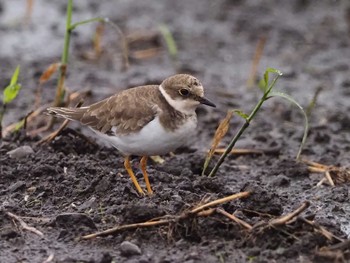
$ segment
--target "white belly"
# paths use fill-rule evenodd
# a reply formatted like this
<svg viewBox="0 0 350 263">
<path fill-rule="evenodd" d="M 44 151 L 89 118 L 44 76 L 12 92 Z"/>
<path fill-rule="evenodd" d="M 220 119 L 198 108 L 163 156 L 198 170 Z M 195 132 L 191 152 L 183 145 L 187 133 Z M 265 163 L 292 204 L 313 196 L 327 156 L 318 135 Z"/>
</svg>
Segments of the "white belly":
<svg viewBox="0 0 350 263">
<path fill-rule="evenodd" d="M 97 132 L 96 133 L 99 137 L 107 141 L 125 155 L 132 155 L 145 156 L 160 155 L 168 153 L 178 148 L 187 144 L 194 137 L 197 124 L 196 116 L 191 117 L 188 121 L 173 132 L 167 131 L 162 127 L 157 117 L 149 123 L 137 133 L 119 136 L 111 136 Z"/>
</svg>

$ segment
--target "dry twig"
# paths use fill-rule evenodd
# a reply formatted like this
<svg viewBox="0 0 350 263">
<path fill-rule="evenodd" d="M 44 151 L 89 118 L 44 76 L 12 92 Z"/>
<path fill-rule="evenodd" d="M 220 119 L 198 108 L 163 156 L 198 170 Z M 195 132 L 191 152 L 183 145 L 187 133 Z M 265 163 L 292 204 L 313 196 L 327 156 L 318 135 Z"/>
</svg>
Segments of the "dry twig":
<svg viewBox="0 0 350 263">
<path fill-rule="evenodd" d="M 333 251 L 336 250 L 340 250 L 344 251 L 346 250 L 350 250 L 350 239 L 347 239 L 339 243 L 332 246 L 330 246 L 323 249 L 325 249 Z"/>
<path fill-rule="evenodd" d="M 86 235 L 80 238 L 83 240 L 91 239 L 100 236 L 105 236 L 110 234 L 114 234 L 117 232 L 124 230 L 128 230 L 132 229 L 148 227 L 155 226 L 163 225 L 168 224 L 174 220 L 172 219 L 166 219 L 164 220 L 152 221 L 140 223 L 131 224 L 123 225 L 108 229 L 104 231 L 98 232 L 92 234 Z"/>
<path fill-rule="evenodd" d="M 329 181 L 328 182 L 331 186 L 335 186 L 337 184 L 345 183 L 350 181 L 350 169 L 342 167 L 331 166 L 325 165 L 315 162 L 303 159 L 302 162 L 308 165 L 308 170 L 311 172 L 320 173 L 324 173 L 325 177 L 316 185 L 318 186 L 322 185 L 325 181 Z"/>
<path fill-rule="evenodd" d="M 36 234 L 41 237 L 44 237 L 44 234 L 40 231 L 35 228 L 30 226 L 24 222 L 22 218 L 10 212 L 6 212 L 7 215 L 14 220 L 17 220 L 20 224 L 23 229 L 31 232 Z"/>
<path fill-rule="evenodd" d="M 329 240 L 335 239 L 341 242 L 345 241 L 344 240 L 336 236 L 327 230 L 325 228 L 314 222 L 302 217 L 297 218 L 299 219 L 313 227 L 315 231 L 320 233 L 321 234 Z"/>
<path fill-rule="evenodd" d="M 46 104 L 41 106 L 34 111 L 29 113 L 25 118 L 25 124 L 29 124 L 29 126 L 33 129 L 34 124 L 37 120 L 42 114 L 50 105 L 51 104 Z M 67 105 L 68 103 L 72 101 L 76 101 L 83 98 L 88 95 L 92 91 L 88 90 L 82 90 L 84 91 L 75 92 L 71 93 L 68 97 Z M 37 128 L 33 130 L 27 129 L 27 135 L 32 137 L 36 135 L 46 131 L 51 127 L 51 125 L 50 121 L 47 125 Z M 19 122 L 11 124 L 9 126 L 5 127 L 3 131 L 3 135 L 4 137 L 8 135 L 10 133 L 16 130 L 19 124 Z M 24 128 L 26 128 L 26 125 L 24 125 Z"/>
<path fill-rule="evenodd" d="M 271 226 L 277 226 L 286 224 L 289 221 L 296 217 L 300 214 L 310 206 L 310 203 L 307 201 L 305 201 L 302 205 L 295 210 L 288 214 L 283 216 L 276 219 L 274 219 L 270 220 L 268 224 Z"/>
<path fill-rule="evenodd" d="M 280 150 L 279 146 L 278 148 L 264 149 L 242 149 L 236 148 L 231 150 L 230 154 L 240 155 L 249 154 L 279 154 Z M 226 149 L 224 148 L 219 148 L 214 151 L 215 154 L 222 154 L 224 153 Z"/>
<path fill-rule="evenodd" d="M 37 145 L 41 145 L 42 144 L 51 142 L 53 139 L 57 137 L 68 124 L 71 121 L 67 119 L 66 119 L 59 128 L 55 131 L 46 136 L 36 143 Z"/>
<path fill-rule="evenodd" d="M 25 25 L 28 25 L 30 23 L 33 11 L 34 0 L 27 0 L 26 3 L 26 8 L 25 12 L 24 21 Z"/>
<path fill-rule="evenodd" d="M 219 199 L 215 200 L 205 204 L 193 209 L 188 213 L 190 214 L 195 214 L 207 208 L 208 208 L 231 201 L 236 199 L 248 197 L 250 194 L 250 192 L 242 192 L 235 194 Z"/>
<path fill-rule="evenodd" d="M 228 196 L 224 198 L 218 199 L 195 208 L 186 213 L 186 212 L 178 216 L 171 216 L 167 215 L 167 216 L 160 219 L 159 218 L 151 220 L 146 222 L 131 224 L 123 225 L 112 228 L 102 231 L 87 235 L 81 237 L 80 240 L 86 240 L 98 237 L 99 236 L 104 236 L 116 233 L 120 231 L 140 228 L 149 227 L 155 226 L 166 225 L 182 220 L 187 219 L 193 216 L 208 216 L 214 213 L 216 210 L 210 207 L 231 201 L 240 198 L 247 197 L 249 194 L 249 192 L 243 192 Z"/>
<path fill-rule="evenodd" d="M 44 143 L 48 143 L 50 142 L 59 135 L 62 131 L 68 124 L 71 121 L 67 119 L 66 119 L 58 129 L 50 134 L 39 141 L 38 140 L 37 145 L 43 144 Z M 83 103 L 82 101 L 77 104 L 76 108 L 79 108 Z"/>
<path fill-rule="evenodd" d="M 162 48 L 156 47 L 154 48 L 150 48 L 142 50 L 130 51 L 130 52 L 129 56 L 133 59 L 141 60 L 143 59 L 147 59 L 155 56 L 159 54 L 162 50 Z"/>
<path fill-rule="evenodd" d="M 256 78 L 256 74 L 258 67 L 259 62 L 260 62 L 263 51 L 265 46 L 266 40 L 266 36 L 261 36 L 257 44 L 254 56 L 250 73 L 249 77 L 247 81 L 247 88 L 251 88 L 254 84 L 255 78 Z"/>
<path fill-rule="evenodd" d="M 234 221 L 240 225 L 241 225 L 247 229 L 250 230 L 253 228 L 251 225 L 244 221 L 238 218 L 233 214 L 231 214 L 222 209 L 218 208 L 217 207 L 216 212 L 225 216 Z"/>
</svg>

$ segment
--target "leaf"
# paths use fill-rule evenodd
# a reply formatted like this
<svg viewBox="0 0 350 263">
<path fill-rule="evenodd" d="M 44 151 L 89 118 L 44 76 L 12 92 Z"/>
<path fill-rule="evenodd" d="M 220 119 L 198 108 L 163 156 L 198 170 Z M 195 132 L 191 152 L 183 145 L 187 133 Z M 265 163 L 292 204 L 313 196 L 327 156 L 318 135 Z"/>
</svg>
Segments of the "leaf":
<svg viewBox="0 0 350 263">
<path fill-rule="evenodd" d="M 15 71 L 12 76 L 11 78 L 10 85 L 14 85 L 17 84 L 18 78 L 20 71 L 20 66 L 18 65 L 15 70 Z"/>
<path fill-rule="evenodd" d="M 258 86 L 264 93 L 268 91 L 269 85 L 269 73 L 273 73 L 278 75 L 281 76 L 282 74 L 283 73 L 279 70 L 272 68 L 267 68 L 262 79 L 259 82 Z"/>
<path fill-rule="evenodd" d="M 233 112 L 237 113 L 239 116 L 246 120 L 248 119 L 249 115 L 248 115 L 242 111 L 240 110 L 233 110 Z"/>
<path fill-rule="evenodd" d="M 267 87 L 268 86 L 269 80 L 269 72 L 267 69 L 264 74 L 264 75 L 263 82 L 264 80 L 263 84 L 264 90 L 265 92 Z"/>
<path fill-rule="evenodd" d="M 266 89 L 267 86 L 264 78 L 260 79 L 260 80 L 258 84 L 258 88 L 259 87 L 261 91 L 265 93 Z"/>
<path fill-rule="evenodd" d="M 6 87 L 3 93 L 3 104 L 7 104 L 9 103 L 16 98 L 21 88 L 21 85 L 17 83 L 20 70 L 20 66 L 17 66 L 17 67 L 13 74 L 11 78 L 10 84 Z"/>
<path fill-rule="evenodd" d="M 304 133 L 301 144 L 298 151 L 297 156 L 297 160 L 299 160 L 303 148 L 306 142 L 307 137 L 309 128 L 309 124 L 308 117 L 304 109 L 303 108 L 294 98 L 287 94 L 277 91 L 272 91 L 269 93 L 269 97 L 281 97 L 287 100 L 296 106 L 300 109 L 304 116 Z"/>
<path fill-rule="evenodd" d="M 203 168 L 202 174 L 203 176 L 209 164 L 212 157 L 213 156 L 218 145 L 222 139 L 226 134 L 229 128 L 229 124 L 234 112 L 235 111 L 228 111 L 226 116 L 220 123 L 214 135 L 211 147 L 207 155 Z"/>
<path fill-rule="evenodd" d="M 42 74 L 40 77 L 39 82 L 39 84 L 42 84 L 48 81 L 51 77 L 58 69 L 61 65 L 61 63 L 59 62 L 55 63 L 50 64 Z"/>
<path fill-rule="evenodd" d="M 3 94 L 4 94 L 3 100 L 3 104 L 7 104 L 14 100 L 17 96 L 21 88 L 21 85 L 19 84 L 13 84 L 15 85 L 10 85 L 6 87 Z"/>
<path fill-rule="evenodd" d="M 270 73 L 274 73 L 280 76 L 284 74 L 279 70 L 274 68 L 270 68 L 270 67 L 266 69 L 265 74 L 266 72 Z"/>
</svg>

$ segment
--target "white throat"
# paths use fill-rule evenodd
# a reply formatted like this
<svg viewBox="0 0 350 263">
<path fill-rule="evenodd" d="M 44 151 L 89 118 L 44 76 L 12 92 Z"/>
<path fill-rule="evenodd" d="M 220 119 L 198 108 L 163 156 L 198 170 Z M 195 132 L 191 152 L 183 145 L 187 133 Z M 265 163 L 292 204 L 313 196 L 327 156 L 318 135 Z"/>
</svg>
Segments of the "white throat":
<svg viewBox="0 0 350 263">
<path fill-rule="evenodd" d="M 192 100 L 175 100 L 170 97 L 161 85 L 159 85 L 159 89 L 161 93 L 166 100 L 172 107 L 178 111 L 187 115 L 191 115 L 195 113 L 195 110 L 200 103 L 196 101 Z"/>
</svg>

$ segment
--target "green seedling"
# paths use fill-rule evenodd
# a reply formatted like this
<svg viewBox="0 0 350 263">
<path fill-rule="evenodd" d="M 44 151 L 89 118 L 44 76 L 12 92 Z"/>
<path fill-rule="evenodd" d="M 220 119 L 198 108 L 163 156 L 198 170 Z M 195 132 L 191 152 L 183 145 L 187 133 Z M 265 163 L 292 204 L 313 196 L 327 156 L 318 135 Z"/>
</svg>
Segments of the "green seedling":
<svg viewBox="0 0 350 263">
<path fill-rule="evenodd" d="M 61 58 L 58 81 L 56 89 L 56 93 L 53 106 L 59 106 L 64 103 L 65 93 L 65 85 L 64 87 L 66 77 L 69 55 L 69 48 L 71 36 L 72 32 L 79 26 L 94 22 L 99 22 L 106 23 L 112 26 L 117 32 L 122 39 L 121 44 L 122 42 L 123 58 L 124 62 L 123 63 L 125 70 L 129 64 L 128 59 L 128 55 L 127 43 L 124 35 L 118 26 L 113 23 L 107 18 L 103 18 L 99 17 L 85 20 L 74 23 L 72 23 L 73 0 L 68 0 L 67 6 L 66 17 L 66 28 L 64 40 L 64 45 Z"/>
<path fill-rule="evenodd" d="M 17 96 L 21 88 L 21 84 L 18 83 L 18 78 L 20 71 L 20 66 L 17 66 L 17 67 L 13 74 L 11 78 L 10 84 L 6 87 L 3 93 L 3 105 L 6 105 L 14 100 Z"/>
<path fill-rule="evenodd" d="M 20 66 L 17 66 L 11 78 L 10 84 L 4 89 L 3 93 L 2 102 L 2 106 L 0 110 L 0 138 L 2 138 L 2 123 L 3 119 L 6 109 L 7 105 L 13 101 L 17 96 L 21 88 L 21 84 L 18 83 L 18 79 L 20 71 Z"/>
<path fill-rule="evenodd" d="M 64 85 L 66 77 L 68 60 L 69 58 L 69 48 L 71 36 L 73 30 L 80 25 L 86 24 L 92 22 L 104 20 L 101 18 L 95 18 L 83 21 L 78 22 L 74 24 L 72 24 L 72 16 L 73 4 L 73 0 L 69 0 L 67 5 L 66 18 L 66 28 L 64 40 L 64 44 L 59 71 L 58 83 L 57 84 L 56 91 L 56 95 L 54 101 L 54 106 L 58 106 L 62 105 L 64 100 L 65 94 L 65 89 Z"/>
<path fill-rule="evenodd" d="M 165 25 L 163 24 L 159 26 L 159 28 L 160 32 L 164 39 L 167 47 L 168 52 L 174 64 L 177 59 L 178 51 L 176 43 L 172 34 L 168 27 Z"/>
<path fill-rule="evenodd" d="M 297 154 L 297 160 L 301 159 L 300 158 L 301 152 L 306 141 L 308 130 L 309 128 L 308 117 L 306 113 L 299 103 L 295 101 L 292 97 L 284 93 L 276 91 L 272 91 L 278 79 L 282 74 L 278 69 L 269 68 L 265 71 L 263 79 L 262 79 L 259 84 L 260 89 L 263 91 L 263 95 L 252 111 L 249 115 L 246 114 L 241 111 L 234 111 L 245 120 L 244 124 L 241 127 L 236 134 L 231 140 L 225 151 L 221 156 L 216 164 L 209 174 L 209 178 L 215 175 L 227 156 L 231 151 L 241 136 L 248 127 L 253 119 L 259 111 L 264 102 L 269 99 L 273 97 L 281 97 L 287 100 L 298 107 L 300 109 L 304 116 L 305 121 L 304 126 L 304 133 L 302 141 L 299 150 Z M 276 75 L 271 83 L 269 78 L 271 73 Z M 208 165 L 209 161 L 207 159 L 206 165 Z"/>
</svg>

